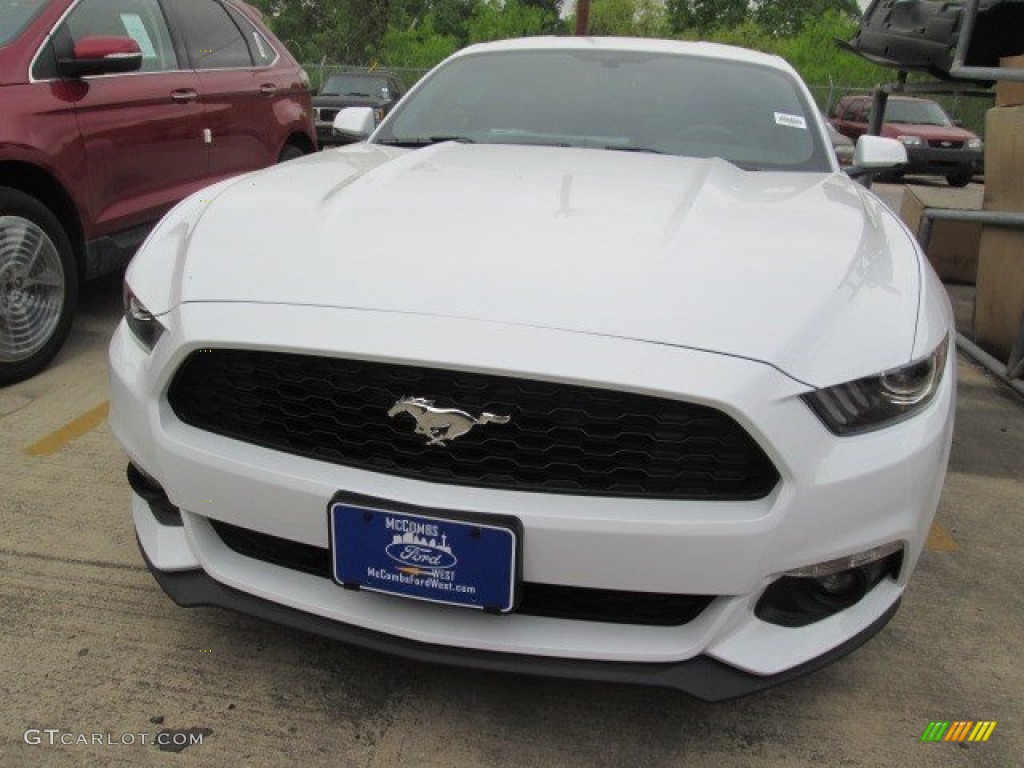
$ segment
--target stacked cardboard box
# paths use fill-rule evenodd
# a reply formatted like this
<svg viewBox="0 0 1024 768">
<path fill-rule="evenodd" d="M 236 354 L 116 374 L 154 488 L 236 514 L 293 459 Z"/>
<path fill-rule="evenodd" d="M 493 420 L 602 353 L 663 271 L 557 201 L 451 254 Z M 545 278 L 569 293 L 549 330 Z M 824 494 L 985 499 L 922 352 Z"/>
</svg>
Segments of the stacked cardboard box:
<svg viewBox="0 0 1024 768">
<path fill-rule="evenodd" d="M 1024 230 L 985 226 L 982 230 L 980 241 L 974 326 L 977 343 L 998 358 L 1006 362 L 1024 317 Z M 990 109 L 986 118 L 985 181 L 984 210 L 1024 213 L 1024 83 L 1000 83 L 997 89 L 997 98 L 1002 105 Z M 1003 65 L 1024 66 L 1024 57 L 1002 60 Z"/>
<path fill-rule="evenodd" d="M 974 284 L 976 279 L 979 245 L 982 228 L 980 223 L 949 221 L 935 221 L 926 251 L 926 255 L 939 277 L 945 282 Z M 919 232 L 921 214 L 926 208 L 967 210 L 979 210 L 982 206 L 982 190 L 976 186 L 964 188 L 930 187 L 908 185 L 905 189 L 899 215 L 915 235 Z"/>
<path fill-rule="evenodd" d="M 1017 106 L 1024 104 L 1024 82 L 999 81 L 996 85 L 996 98 L 995 107 Z M 1000 67 L 1024 69 L 1024 56 L 1016 56 L 1014 57 L 1007 57 L 1000 60 Z"/>
</svg>

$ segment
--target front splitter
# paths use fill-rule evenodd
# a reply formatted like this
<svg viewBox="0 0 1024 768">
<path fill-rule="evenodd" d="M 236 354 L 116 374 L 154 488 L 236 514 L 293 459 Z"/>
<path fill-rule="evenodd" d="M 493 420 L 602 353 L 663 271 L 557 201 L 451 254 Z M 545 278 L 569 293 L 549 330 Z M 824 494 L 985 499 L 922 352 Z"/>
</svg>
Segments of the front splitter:
<svg viewBox="0 0 1024 768">
<path fill-rule="evenodd" d="M 589 660 L 502 653 L 424 643 L 381 633 L 303 612 L 223 585 L 201 570 L 163 572 L 153 566 L 140 544 L 140 550 L 150 571 L 166 593 L 181 607 L 216 606 L 382 653 L 424 662 L 506 673 L 661 687 L 678 690 L 706 701 L 720 701 L 742 696 L 775 686 L 819 669 L 857 649 L 884 627 L 896 612 L 900 602 L 899 598 L 877 619 L 858 634 L 818 657 L 774 675 L 766 676 L 753 675 L 706 656 L 670 663 L 649 663 Z"/>
</svg>

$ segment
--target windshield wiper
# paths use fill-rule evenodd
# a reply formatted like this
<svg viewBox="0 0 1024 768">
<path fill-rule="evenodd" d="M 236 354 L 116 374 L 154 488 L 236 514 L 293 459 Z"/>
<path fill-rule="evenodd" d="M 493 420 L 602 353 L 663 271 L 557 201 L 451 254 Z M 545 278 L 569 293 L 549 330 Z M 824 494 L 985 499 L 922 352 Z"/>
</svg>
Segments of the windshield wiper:
<svg viewBox="0 0 1024 768">
<path fill-rule="evenodd" d="M 755 163 L 735 160 L 730 160 L 725 158 L 721 158 L 725 161 L 745 171 L 756 172 L 770 170 L 766 167 Z"/>
<path fill-rule="evenodd" d="M 618 145 L 612 144 L 610 145 L 604 145 L 600 147 L 601 149 L 617 151 L 641 153 L 659 154 L 660 155 L 673 154 L 650 147 L 638 146 Z"/>
<path fill-rule="evenodd" d="M 360 92 L 349 92 L 345 94 L 346 96 L 363 97 L 369 97 L 371 94 Z"/>
<path fill-rule="evenodd" d="M 476 143 L 474 140 L 464 136 L 456 136 L 441 136 L 398 138 L 380 140 L 378 143 L 383 145 L 407 148 L 415 148 L 433 145 L 438 143 L 451 142 L 470 144 Z"/>
</svg>

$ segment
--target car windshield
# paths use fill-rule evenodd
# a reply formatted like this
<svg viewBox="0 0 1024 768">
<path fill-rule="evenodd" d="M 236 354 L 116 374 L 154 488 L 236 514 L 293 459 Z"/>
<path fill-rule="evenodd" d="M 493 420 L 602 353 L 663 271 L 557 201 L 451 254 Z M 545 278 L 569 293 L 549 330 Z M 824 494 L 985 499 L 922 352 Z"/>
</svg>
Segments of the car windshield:
<svg viewBox="0 0 1024 768">
<path fill-rule="evenodd" d="M 48 4 L 50 0 L 0 0 L 0 46 L 6 45 L 19 35 L 23 30 Z"/>
<path fill-rule="evenodd" d="M 366 97 L 381 98 L 389 98 L 392 92 L 386 77 L 373 77 L 350 75 L 339 75 L 328 78 L 321 95 Z"/>
<path fill-rule="evenodd" d="M 782 71 L 747 63 L 671 53 L 569 49 L 471 54 L 453 60 L 435 72 L 404 102 L 374 137 L 374 142 L 413 147 L 445 140 L 470 142 L 565 146 L 653 153 L 703 158 L 720 157 L 746 169 L 831 170 L 817 130 L 815 107 L 806 100 L 795 79 Z"/>
<path fill-rule="evenodd" d="M 944 126 L 948 126 L 952 124 L 949 118 L 938 104 L 928 101 L 912 101 L 890 100 L 886 106 L 885 115 L 885 121 L 891 123 Z"/>
</svg>

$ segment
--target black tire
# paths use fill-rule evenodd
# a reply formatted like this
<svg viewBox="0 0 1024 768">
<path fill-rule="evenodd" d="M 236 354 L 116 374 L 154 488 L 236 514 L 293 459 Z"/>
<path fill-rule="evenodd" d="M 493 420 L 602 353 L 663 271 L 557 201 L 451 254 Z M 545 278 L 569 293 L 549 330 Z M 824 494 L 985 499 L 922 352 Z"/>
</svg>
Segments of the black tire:
<svg viewBox="0 0 1024 768">
<path fill-rule="evenodd" d="M 304 156 L 305 152 L 299 147 L 293 144 L 286 144 L 279 155 L 278 163 L 282 163 Z"/>
<path fill-rule="evenodd" d="M 967 168 L 946 176 L 947 183 L 951 186 L 961 188 L 967 186 L 971 181 L 973 177 L 973 168 Z"/>
<path fill-rule="evenodd" d="M 52 211 L 37 199 L 18 190 L 0 186 L 0 387 L 34 376 L 53 359 L 67 338 L 78 299 L 79 287 L 78 271 L 70 241 L 64 228 Z"/>
</svg>

